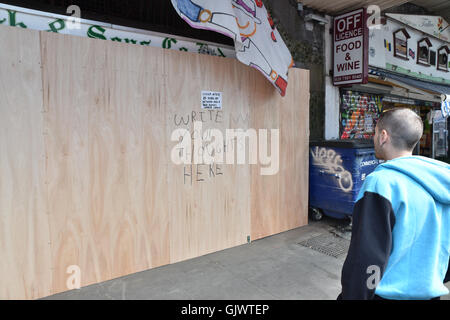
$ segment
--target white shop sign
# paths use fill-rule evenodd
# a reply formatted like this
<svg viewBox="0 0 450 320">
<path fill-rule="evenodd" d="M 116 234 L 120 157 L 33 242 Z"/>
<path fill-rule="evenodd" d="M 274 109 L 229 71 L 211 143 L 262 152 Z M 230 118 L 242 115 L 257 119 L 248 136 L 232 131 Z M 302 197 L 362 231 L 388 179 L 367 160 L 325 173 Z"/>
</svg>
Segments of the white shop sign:
<svg viewBox="0 0 450 320">
<path fill-rule="evenodd" d="M 362 83 L 367 83 L 368 79 L 368 36 L 367 17 L 365 9 L 361 9 L 335 17 L 334 24 L 334 62 L 333 81 L 335 86 Z"/>
</svg>

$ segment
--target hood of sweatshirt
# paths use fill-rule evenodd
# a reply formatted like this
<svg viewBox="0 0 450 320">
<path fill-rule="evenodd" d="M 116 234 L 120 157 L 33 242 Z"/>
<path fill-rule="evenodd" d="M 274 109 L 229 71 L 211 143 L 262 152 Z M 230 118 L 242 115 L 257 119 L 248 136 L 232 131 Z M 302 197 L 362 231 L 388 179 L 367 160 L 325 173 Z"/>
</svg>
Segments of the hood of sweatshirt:
<svg viewBox="0 0 450 320">
<path fill-rule="evenodd" d="M 424 189 L 437 201 L 444 204 L 450 204 L 450 165 L 433 159 L 420 156 L 413 156 L 411 157 L 404 157 L 391 160 L 379 165 L 376 170 L 383 168 L 385 168 L 398 171 L 410 177 L 423 186 Z"/>
</svg>

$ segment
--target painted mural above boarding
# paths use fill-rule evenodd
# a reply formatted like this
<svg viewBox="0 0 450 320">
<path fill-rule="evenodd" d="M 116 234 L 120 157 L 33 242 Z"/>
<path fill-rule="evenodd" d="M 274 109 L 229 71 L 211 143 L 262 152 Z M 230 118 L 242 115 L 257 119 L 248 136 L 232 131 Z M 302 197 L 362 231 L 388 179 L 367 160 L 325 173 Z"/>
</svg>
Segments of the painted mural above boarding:
<svg viewBox="0 0 450 320">
<path fill-rule="evenodd" d="M 369 66 L 405 75 L 422 80 L 435 82 L 441 84 L 450 85 L 450 64 L 448 59 L 450 52 L 450 43 L 441 39 L 427 34 L 401 22 L 388 17 L 385 24 L 369 30 Z"/>
<path fill-rule="evenodd" d="M 234 40 L 237 59 L 244 64 L 255 68 L 261 72 L 279 92 L 283 97 L 286 93 L 289 68 L 294 67 L 294 61 L 290 52 L 278 31 L 271 17 L 261 0 L 223 0 L 219 1 L 199 0 L 171 0 L 173 6 L 182 19 L 190 26 L 199 29 L 204 29 L 220 33 L 228 36 Z"/>
<path fill-rule="evenodd" d="M 450 42 L 450 30 L 449 23 L 443 18 L 439 16 L 430 16 L 414 15 L 396 14 L 392 14 L 388 13 L 385 15 L 396 20 L 397 20 L 406 25 L 421 31 L 429 35 L 445 41 Z"/>
<path fill-rule="evenodd" d="M 235 58 L 236 54 L 234 48 L 206 42 L 153 32 L 146 30 L 137 29 L 95 21 L 83 19 L 76 20 L 69 16 L 60 15 L 8 5 L 0 3 L 0 26 L 6 26 L 65 34 L 103 40 L 107 40 L 135 45 L 148 46 L 210 55 L 214 56 Z"/>
</svg>

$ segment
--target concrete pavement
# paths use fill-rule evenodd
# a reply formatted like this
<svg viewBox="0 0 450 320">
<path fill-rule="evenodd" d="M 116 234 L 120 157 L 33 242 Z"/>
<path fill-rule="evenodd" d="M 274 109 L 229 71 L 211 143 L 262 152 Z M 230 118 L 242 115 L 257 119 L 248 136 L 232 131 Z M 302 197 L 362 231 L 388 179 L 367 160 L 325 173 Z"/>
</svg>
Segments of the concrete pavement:
<svg viewBox="0 0 450 320">
<path fill-rule="evenodd" d="M 312 222 L 307 226 L 255 241 L 251 243 L 189 260 L 141 272 L 105 282 L 51 296 L 43 299 L 72 300 L 76 299 L 91 300 L 120 300 L 135 299 L 182 300 L 208 300 L 212 299 L 223 300 L 334 300 L 340 292 L 341 287 L 340 280 L 342 266 L 346 256 L 346 250 L 342 255 L 342 245 L 349 245 L 350 234 L 344 230 L 343 221 L 325 217 L 321 222 Z M 307 246 L 316 244 L 328 246 L 330 251 L 325 250 L 317 251 Z M 333 239 L 337 241 L 340 247 L 335 247 Z M 305 245 L 298 244 L 307 241 Z M 448 300 L 449 296 L 443 298 Z"/>
</svg>

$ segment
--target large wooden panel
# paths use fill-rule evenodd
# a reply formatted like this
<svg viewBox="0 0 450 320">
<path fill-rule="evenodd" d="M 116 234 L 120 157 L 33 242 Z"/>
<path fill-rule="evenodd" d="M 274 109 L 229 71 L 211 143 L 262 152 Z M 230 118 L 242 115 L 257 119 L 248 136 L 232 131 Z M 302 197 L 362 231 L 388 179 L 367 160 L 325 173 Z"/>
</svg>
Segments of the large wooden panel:
<svg viewBox="0 0 450 320">
<path fill-rule="evenodd" d="M 106 280 L 169 263 L 168 240 L 167 189 L 165 164 L 164 107 L 160 93 L 164 79 L 162 69 L 162 50 L 147 50 L 116 43 L 49 34 L 42 34 L 42 50 L 44 58 L 44 86 L 48 133 L 47 140 L 49 195 L 48 202 L 51 209 L 51 225 L 54 277 L 53 292 L 66 291 L 67 268 L 72 265 L 80 266 L 82 286 Z"/>
<path fill-rule="evenodd" d="M 0 50 L 1 85 L 0 130 L 0 298 L 35 298 L 68 290 L 69 266 L 79 266 L 81 286 L 95 283 L 236 246 L 247 242 L 307 224 L 308 131 L 309 75 L 305 70 L 291 70 L 286 98 L 282 98 L 258 71 L 244 66 L 235 60 L 49 33 L 15 29 L 6 31 L 2 26 L 0 35 L 7 40 L 8 50 Z M 233 164 L 175 164 L 170 156 L 178 141 L 170 140 L 175 129 L 187 129 L 186 139 L 205 134 L 207 129 L 216 129 L 225 140 L 219 152 L 232 152 Z M 255 133 L 260 140 L 270 138 L 270 129 L 280 129 L 279 166 L 276 175 L 261 175 L 261 142 L 256 145 L 257 163 L 249 164 L 249 140 L 241 141 L 226 136 L 229 129 L 241 129 L 243 133 Z M 222 92 L 224 108 L 219 111 L 201 110 L 201 91 Z M 246 157 L 243 164 L 238 164 L 236 154 L 244 149 Z M 259 129 L 269 130 L 269 137 L 262 137 Z M 201 132 L 194 131 L 201 124 Z"/>
<path fill-rule="evenodd" d="M 166 135 L 167 119 L 167 100 L 164 90 L 166 86 L 166 72 L 163 68 L 164 64 L 164 53 L 162 49 L 146 51 L 145 57 L 146 65 L 143 69 L 144 71 L 141 86 L 143 113 L 143 122 L 144 162 L 143 173 L 144 183 L 143 190 L 144 194 L 143 211 L 139 217 L 138 226 L 140 228 L 138 244 L 144 248 L 148 258 L 148 267 L 152 268 L 170 263 L 170 248 L 169 227 L 170 221 L 169 206 L 171 190 L 168 184 L 169 166 L 168 139 Z"/>
<path fill-rule="evenodd" d="M 255 76 L 255 88 L 252 99 L 256 104 L 252 110 L 252 127 L 268 130 L 268 156 L 271 156 L 271 137 L 270 130 L 279 129 L 279 170 L 277 175 L 261 175 L 261 167 L 271 167 L 266 165 L 252 166 L 252 173 L 251 193 L 252 197 L 251 218 L 251 232 L 253 240 L 258 239 L 302 226 L 307 224 L 308 190 L 308 156 L 309 134 L 309 71 L 291 68 L 289 75 L 289 84 L 286 96 L 282 98 L 274 93 L 269 84 L 260 77 Z"/>
<path fill-rule="evenodd" d="M 104 102 L 108 98 L 105 94 L 107 79 L 104 72 L 106 67 L 105 54 L 105 42 L 96 42 L 92 41 L 80 42 L 75 37 L 55 35 L 51 33 L 42 33 L 43 80 L 46 130 L 47 167 L 48 195 L 47 199 L 49 208 L 52 255 L 53 282 L 53 293 L 68 290 L 66 283 L 68 277 L 67 270 L 72 265 L 79 267 L 81 272 L 81 286 L 108 279 L 111 274 L 108 253 L 109 247 L 105 249 L 105 244 L 109 246 L 110 239 L 105 239 L 101 226 L 108 220 L 93 215 L 90 200 L 92 190 L 90 177 L 89 109 L 93 107 L 107 108 Z"/>
<path fill-rule="evenodd" d="M 171 263 L 220 250 L 245 243 L 250 233 L 250 178 L 249 165 L 228 165 L 224 163 L 209 165 L 200 164 L 184 165 L 176 165 L 171 162 L 168 169 L 169 187 L 169 195 Z M 226 129 L 240 128 L 247 129 L 249 124 L 248 117 L 250 107 L 249 94 L 251 87 L 250 73 L 235 60 L 169 51 L 166 55 L 168 84 L 166 88 L 167 104 L 167 134 L 169 138 L 174 130 L 182 128 L 191 132 L 191 138 L 198 138 L 203 135 L 207 129 L 216 129 L 220 131 L 226 144 Z M 201 110 L 201 91 L 222 92 L 223 109 L 219 111 Z M 202 130 L 194 130 L 193 119 L 201 124 Z M 170 147 L 176 146 L 178 142 L 171 142 Z M 194 152 L 192 149 L 192 161 Z"/>
<path fill-rule="evenodd" d="M 251 238 L 254 240 L 276 233 L 280 228 L 278 219 L 279 215 L 280 199 L 279 195 L 280 179 L 280 174 L 272 175 L 262 175 L 261 167 L 266 167 L 259 164 L 252 167 L 251 198 Z M 271 144 L 271 130 L 280 130 L 280 112 L 282 112 L 279 98 L 273 91 L 269 84 L 260 77 L 256 77 L 257 71 L 255 70 L 254 82 L 253 99 L 258 105 L 252 113 L 252 126 L 259 129 L 267 130 L 267 142 L 268 150 L 266 154 L 270 156 Z M 289 91 L 294 87 L 289 86 Z"/>
<path fill-rule="evenodd" d="M 25 31 L 18 28 L 0 27 L 0 37 L 2 45 L 0 52 L 0 299 L 32 299 L 50 294 L 52 282 L 51 267 L 49 219 L 46 203 L 46 182 L 45 178 L 46 160 L 44 144 L 43 110 L 39 33 L 34 31 Z"/>
<path fill-rule="evenodd" d="M 289 84 L 295 89 L 290 91 L 278 104 L 280 111 L 280 186 L 279 190 L 280 204 L 278 214 L 280 229 L 274 231 L 274 233 L 282 232 L 308 224 L 308 195 L 309 173 L 309 101 L 310 97 L 309 90 L 309 72 L 304 70 L 296 69 L 291 69 L 289 79 Z"/>
</svg>

